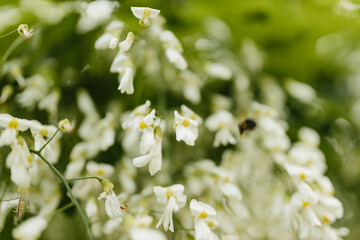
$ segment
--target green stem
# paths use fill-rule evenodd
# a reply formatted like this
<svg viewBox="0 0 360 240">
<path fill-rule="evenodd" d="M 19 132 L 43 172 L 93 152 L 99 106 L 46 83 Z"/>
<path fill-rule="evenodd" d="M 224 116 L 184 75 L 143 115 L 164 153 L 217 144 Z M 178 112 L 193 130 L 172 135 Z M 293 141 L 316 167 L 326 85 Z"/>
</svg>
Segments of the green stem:
<svg viewBox="0 0 360 240">
<path fill-rule="evenodd" d="M 91 232 L 90 225 L 91 224 L 90 221 L 86 215 L 86 214 L 73 194 L 69 185 L 67 181 L 59 171 L 49 162 L 42 156 L 40 152 L 32 149 L 30 149 L 30 151 L 40 157 L 50 168 L 57 176 L 61 181 L 64 185 L 67 191 L 72 202 L 75 206 L 79 212 L 85 225 L 90 239 L 93 240 L 94 238 Z"/>
<path fill-rule="evenodd" d="M 79 180 L 93 179 L 97 179 L 100 183 L 101 185 L 102 180 L 101 178 L 93 176 L 88 176 L 90 177 L 84 177 L 69 179 L 67 179 L 67 182 L 71 182 Z"/>
<path fill-rule="evenodd" d="M 18 197 L 16 197 L 9 199 L 0 199 L 0 202 L 11 201 L 18 199 L 19 199 L 19 195 Z"/>
<path fill-rule="evenodd" d="M 60 130 L 59 127 L 56 131 L 48 141 L 37 151 L 40 153 L 41 153 L 41 152 L 50 142 L 55 136 L 59 131 Z"/>
<path fill-rule="evenodd" d="M 1 36 L 0 35 L 0 39 L 5 37 L 19 30 L 17 29 L 14 30 L 8 33 Z"/>
<path fill-rule="evenodd" d="M 59 213 L 66 210 L 67 209 L 75 205 L 74 204 L 73 202 L 70 203 L 58 209 L 54 212 L 52 213 L 51 217 L 52 217 L 58 213 Z"/>
<path fill-rule="evenodd" d="M 5 53 L 3 57 L 3 64 L 6 61 L 9 56 L 16 48 L 17 47 L 26 39 L 20 36 L 19 37 L 14 40 L 14 41 L 10 46 Z"/>
</svg>

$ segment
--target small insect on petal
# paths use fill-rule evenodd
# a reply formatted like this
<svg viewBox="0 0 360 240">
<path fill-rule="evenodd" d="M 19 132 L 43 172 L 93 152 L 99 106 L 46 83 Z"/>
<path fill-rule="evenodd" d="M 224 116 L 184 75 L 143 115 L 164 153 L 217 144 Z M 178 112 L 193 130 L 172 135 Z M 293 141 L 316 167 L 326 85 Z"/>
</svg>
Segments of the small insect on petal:
<svg viewBox="0 0 360 240">
<path fill-rule="evenodd" d="M 241 135 L 246 131 L 250 131 L 254 129 L 256 126 L 257 125 L 255 121 L 251 119 L 246 119 L 246 120 L 242 122 L 239 126 L 240 134 Z"/>
</svg>

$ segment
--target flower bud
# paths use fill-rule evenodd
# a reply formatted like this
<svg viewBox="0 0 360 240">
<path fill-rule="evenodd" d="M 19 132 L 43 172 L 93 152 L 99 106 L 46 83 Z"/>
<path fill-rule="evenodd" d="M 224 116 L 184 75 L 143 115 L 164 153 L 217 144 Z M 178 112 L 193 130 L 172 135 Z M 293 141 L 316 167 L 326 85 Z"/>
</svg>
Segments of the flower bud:
<svg viewBox="0 0 360 240">
<path fill-rule="evenodd" d="M 18 32 L 20 35 L 25 37 L 25 39 L 30 39 L 32 37 L 33 33 L 33 29 L 30 29 L 30 31 L 27 24 L 20 24 L 18 28 Z"/>
<path fill-rule="evenodd" d="M 74 129 L 74 127 L 67 118 L 62 120 L 61 120 L 58 125 L 58 127 L 62 132 L 66 132 L 71 133 Z"/>
</svg>

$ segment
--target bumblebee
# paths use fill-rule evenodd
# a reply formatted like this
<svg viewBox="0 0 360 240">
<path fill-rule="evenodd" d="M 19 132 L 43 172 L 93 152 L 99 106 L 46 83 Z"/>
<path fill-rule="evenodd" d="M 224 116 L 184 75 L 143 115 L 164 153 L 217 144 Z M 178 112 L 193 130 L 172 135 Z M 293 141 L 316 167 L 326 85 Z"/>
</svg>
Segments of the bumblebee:
<svg viewBox="0 0 360 240">
<path fill-rule="evenodd" d="M 255 121 L 251 119 L 246 119 L 246 120 L 239 124 L 240 135 L 242 135 L 244 132 L 253 130 L 256 126 L 257 125 Z"/>
</svg>

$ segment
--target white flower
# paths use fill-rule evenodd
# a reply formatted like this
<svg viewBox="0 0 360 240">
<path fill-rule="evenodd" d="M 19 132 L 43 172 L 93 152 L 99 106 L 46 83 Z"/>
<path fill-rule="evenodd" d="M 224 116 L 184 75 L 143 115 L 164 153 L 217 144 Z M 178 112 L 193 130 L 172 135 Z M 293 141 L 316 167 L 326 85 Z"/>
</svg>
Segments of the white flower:
<svg viewBox="0 0 360 240">
<path fill-rule="evenodd" d="M 303 83 L 297 81 L 293 79 L 287 79 L 285 83 L 285 89 L 288 91 L 289 95 L 301 102 L 308 104 L 311 104 L 317 99 L 316 92 L 310 85 Z"/>
<path fill-rule="evenodd" d="M 110 72 L 115 72 L 120 73 L 118 77 L 120 83 L 118 88 L 121 92 L 122 93 L 126 92 L 127 94 L 131 94 L 134 92 L 133 81 L 134 73 L 134 69 L 133 64 L 130 58 L 124 54 L 120 52 L 119 53 L 114 59 L 110 69 Z"/>
<path fill-rule="evenodd" d="M 232 76 L 232 73 L 230 69 L 226 66 L 220 63 L 210 63 L 206 65 L 206 70 L 208 74 L 212 77 L 224 80 L 230 80 Z"/>
<path fill-rule="evenodd" d="M 80 33 L 85 33 L 97 27 L 102 24 L 108 19 L 111 17 L 111 13 L 119 6 L 119 2 L 103 0 L 101 1 L 95 1 L 88 3 L 81 3 L 83 4 L 83 8 L 81 12 L 81 16 L 77 24 L 77 31 Z"/>
<path fill-rule="evenodd" d="M 130 31 L 127 35 L 126 39 L 123 41 L 119 43 L 120 53 L 125 52 L 129 50 L 134 40 L 134 34 L 131 32 Z"/>
<path fill-rule="evenodd" d="M 127 120 L 123 122 L 122 127 L 125 129 L 130 129 L 128 128 L 135 129 L 139 127 L 140 120 L 141 121 L 150 111 L 150 107 L 151 103 L 148 99 L 145 103 L 135 108 L 131 113 Z"/>
<path fill-rule="evenodd" d="M 154 229 L 142 228 L 131 228 L 130 232 L 130 236 L 131 240 L 149 240 L 147 239 L 156 240 L 165 240 L 167 239 L 165 235 L 161 232 Z"/>
<path fill-rule="evenodd" d="M 114 49 L 116 46 L 119 40 L 121 32 L 124 27 L 124 23 L 120 21 L 116 20 L 115 20 L 110 23 L 110 25 L 109 23 L 105 29 L 105 33 L 103 34 L 96 40 L 95 45 L 95 49 L 105 49 L 109 48 Z"/>
<path fill-rule="evenodd" d="M 171 48 L 179 52 L 180 53 L 182 53 L 183 49 L 181 44 L 179 40 L 176 37 L 173 32 L 166 30 L 162 32 L 161 31 L 160 38 L 161 42 L 163 42 L 165 50 Z"/>
<path fill-rule="evenodd" d="M 0 104 L 2 104 L 6 102 L 14 92 L 14 87 L 13 89 L 12 85 L 8 84 L 9 85 L 5 85 L 2 89 L 0 96 Z"/>
<path fill-rule="evenodd" d="M 134 92 L 133 79 L 134 75 L 134 71 L 132 67 L 125 67 L 120 73 L 122 74 L 121 78 L 119 74 L 119 80 L 120 84 L 118 88 L 118 91 L 119 89 L 121 93 L 133 94 Z"/>
<path fill-rule="evenodd" d="M 222 110 L 208 117 L 206 121 L 205 120 L 205 125 L 210 131 L 215 132 L 216 130 L 216 133 L 213 145 L 216 147 L 220 146 L 220 144 L 225 146 L 230 143 L 231 144 L 235 144 L 236 140 L 234 136 L 235 131 L 237 131 L 237 128 L 234 122 L 234 121 L 233 117 L 231 113 L 225 110 Z"/>
<path fill-rule="evenodd" d="M 198 131 L 197 126 L 198 128 L 198 122 L 189 118 L 184 117 L 180 116 L 178 112 L 176 111 L 174 112 L 175 118 L 175 125 L 174 125 L 176 133 L 176 140 L 179 141 L 183 140 L 187 145 L 195 146 L 195 141 L 198 136 Z"/>
<path fill-rule="evenodd" d="M 195 74 L 187 70 L 183 71 L 181 71 L 181 77 L 184 81 L 184 85 L 183 94 L 186 99 L 190 101 L 194 104 L 196 104 L 200 103 L 201 99 L 201 93 L 200 88 L 202 85 L 202 83 L 199 77 Z"/>
<path fill-rule="evenodd" d="M 29 29 L 27 24 L 20 24 L 18 27 L 18 32 L 20 35 L 25 37 L 26 40 L 27 38 L 27 40 L 31 38 L 33 34 L 33 29 Z"/>
<path fill-rule="evenodd" d="M 162 150 L 161 146 L 162 142 L 161 131 L 160 127 L 156 127 L 154 131 L 150 131 L 149 133 L 152 145 L 148 145 L 152 147 L 150 147 L 149 153 L 148 153 L 144 155 L 133 159 L 133 163 L 135 167 L 141 167 L 147 165 L 145 164 L 149 164 L 149 168 L 148 166 L 149 171 L 152 176 L 156 174 L 160 169 L 161 171 L 162 159 Z M 147 143 L 142 143 L 145 144 Z"/>
<path fill-rule="evenodd" d="M 131 10 L 133 14 L 136 18 L 140 19 L 139 24 L 143 26 L 149 26 L 150 24 L 150 18 L 154 18 L 158 16 L 160 12 L 160 10 L 150 8 L 146 7 L 131 7 Z"/>
<path fill-rule="evenodd" d="M 36 216 L 31 218 L 30 218 L 25 221 L 22 223 L 12 231 L 12 234 L 15 239 L 22 240 L 35 240 L 39 238 L 40 238 L 42 231 L 44 231 L 47 226 L 47 222 L 45 218 L 41 216 Z"/>
<path fill-rule="evenodd" d="M 39 101 L 43 100 L 47 95 L 48 91 L 48 84 L 46 79 L 42 76 L 38 74 L 36 74 L 27 79 L 26 82 L 25 90 L 17 95 L 16 97 L 16 101 L 22 106 L 29 109 L 33 109 Z"/>
<path fill-rule="evenodd" d="M 174 64 L 177 68 L 181 70 L 185 70 L 187 67 L 187 63 L 183 56 L 177 51 L 172 48 L 168 48 L 167 50 L 166 48 L 166 56 L 170 62 Z"/>
<path fill-rule="evenodd" d="M 218 223 L 216 219 L 216 212 L 213 208 L 206 204 L 198 201 L 194 199 L 192 199 L 190 203 L 190 207 L 191 215 L 192 215 L 194 219 L 195 233 L 195 240 L 219 240 L 218 236 L 211 230 L 218 225 Z"/>
<path fill-rule="evenodd" d="M 174 232 L 173 222 L 172 218 L 173 212 L 176 212 L 185 205 L 187 197 L 183 194 L 184 190 L 184 186 L 179 184 L 176 184 L 171 186 L 167 188 L 159 187 L 161 186 L 154 187 L 154 192 L 157 197 L 157 201 L 161 204 L 166 206 L 163 214 L 156 226 L 157 228 L 159 227 L 162 222 L 163 224 L 164 229 L 166 232 L 169 228 L 171 230 L 170 231 Z"/>
<path fill-rule="evenodd" d="M 18 186 L 23 189 L 29 189 L 31 182 L 31 177 L 28 169 L 31 165 L 33 161 L 28 148 L 24 139 L 20 136 L 19 136 L 16 143 L 13 144 L 12 150 L 9 154 L 6 159 L 6 164 L 9 169 L 10 167 L 11 175 L 11 180 Z"/>
<path fill-rule="evenodd" d="M 60 97 L 61 93 L 58 89 L 53 91 L 52 92 L 39 102 L 38 107 L 41 110 L 46 110 L 51 116 L 55 116 L 57 114 L 58 108 L 58 104 Z"/>
<path fill-rule="evenodd" d="M 27 120 L 19 119 L 15 118 L 8 114 L 0 114 L 0 127 L 6 129 L 2 131 L 2 132 L 0 136 L 0 147 L 6 145 L 10 145 L 17 142 L 17 141 L 16 137 L 19 130 L 22 131 L 26 131 L 29 127 L 29 121 Z"/>
<path fill-rule="evenodd" d="M 39 122 L 35 120 L 29 121 L 30 124 L 29 124 L 31 132 L 34 138 L 34 146 L 35 150 L 40 150 L 41 147 L 45 145 L 47 141 L 46 142 L 45 138 L 49 138 L 53 136 L 57 129 L 55 126 L 47 125 L 43 125 Z M 59 157 L 60 151 L 59 147 L 56 142 L 57 142 L 58 138 L 57 139 L 53 139 L 41 152 L 44 157 L 52 163 L 55 163 Z M 38 156 L 36 156 L 35 159 L 38 159 Z"/>
<path fill-rule="evenodd" d="M 105 198 L 105 210 L 108 216 L 113 220 L 122 220 L 122 216 L 123 216 L 122 210 L 119 198 L 116 196 L 113 190 L 110 190 L 108 193 L 104 192 L 99 195 L 98 200 Z"/>
</svg>

